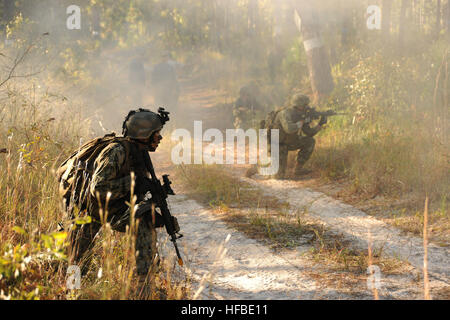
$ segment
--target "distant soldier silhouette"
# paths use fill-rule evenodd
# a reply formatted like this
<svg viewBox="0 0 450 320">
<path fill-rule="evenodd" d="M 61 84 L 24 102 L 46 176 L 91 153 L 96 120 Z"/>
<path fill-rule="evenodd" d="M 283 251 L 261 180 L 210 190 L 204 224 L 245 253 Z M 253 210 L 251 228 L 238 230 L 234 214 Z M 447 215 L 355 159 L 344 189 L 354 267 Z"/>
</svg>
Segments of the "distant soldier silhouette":
<svg viewBox="0 0 450 320">
<path fill-rule="evenodd" d="M 232 111 L 234 119 L 234 125 L 235 129 L 242 129 L 246 130 L 255 127 L 257 124 L 256 119 L 260 112 L 264 112 L 265 108 L 260 101 L 259 97 L 261 94 L 258 87 L 254 84 L 250 84 L 245 86 L 240 89 L 239 96 L 234 105 Z"/>
<path fill-rule="evenodd" d="M 138 50 L 138 54 L 131 60 L 129 67 L 129 74 L 130 94 L 132 103 L 135 107 L 142 106 L 143 102 L 143 95 L 145 90 L 146 84 L 146 77 L 144 65 L 143 52 Z"/>
<path fill-rule="evenodd" d="M 161 106 L 173 111 L 177 107 L 180 90 L 179 85 L 176 74 L 176 68 L 177 62 L 173 60 L 173 59 L 170 53 L 165 53 L 163 56 L 163 61 L 155 65 L 151 73 L 151 82 L 154 99 L 155 106 Z"/>
</svg>

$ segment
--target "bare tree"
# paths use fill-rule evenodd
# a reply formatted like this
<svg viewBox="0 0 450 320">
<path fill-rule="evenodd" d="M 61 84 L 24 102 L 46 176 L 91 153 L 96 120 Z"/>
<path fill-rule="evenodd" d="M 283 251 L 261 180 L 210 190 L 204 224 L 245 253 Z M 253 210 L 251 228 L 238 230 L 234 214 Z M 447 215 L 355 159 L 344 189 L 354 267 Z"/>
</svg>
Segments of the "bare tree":
<svg viewBox="0 0 450 320">
<path fill-rule="evenodd" d="M 23 63 L 30 52 L 36 44 L 43 36 L 47 36 L 48 34 L 49 33 L 44 33 L 37 39 L 31 43 L 20 53 L 14 58 L 11 64 L 11 66 L 6 68 L 8 70 L 7 73 L 6 77 L 0 81 L 0 88 L 4 86 L 7 82 L 14 78 L 21 78 L 30 77 L 40 73 L 41 71 L 36 72 L 28 74 L 23 74 L 19 75 L 15 73 L 19 65 Z M 0 53 L 2 57 L 7 58 L 4 54 Z"/>
</svg>

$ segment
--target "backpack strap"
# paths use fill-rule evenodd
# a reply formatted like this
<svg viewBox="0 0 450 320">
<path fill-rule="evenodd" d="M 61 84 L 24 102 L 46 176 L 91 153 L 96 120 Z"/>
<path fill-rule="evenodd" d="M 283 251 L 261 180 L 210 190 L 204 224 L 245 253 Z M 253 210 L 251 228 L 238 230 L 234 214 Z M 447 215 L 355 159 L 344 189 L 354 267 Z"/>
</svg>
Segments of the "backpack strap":
<svg viewBox="0 0 450 320">
<path fill-rule="evenodd" d="M 121 137 L 115 141 L 119 143 L 124 147 L 126 155 L 125 154 L 126 160 L 126 165 L 121 168 L 121 174 L 126 174 L 132 171 L 137 175 L 140 171 L 139 168 L 143 168 L 143 164 L 142 159 L 141 152 L 138 147 L 137 144 L 130 139 L 126 137 Z"/>
</svg>

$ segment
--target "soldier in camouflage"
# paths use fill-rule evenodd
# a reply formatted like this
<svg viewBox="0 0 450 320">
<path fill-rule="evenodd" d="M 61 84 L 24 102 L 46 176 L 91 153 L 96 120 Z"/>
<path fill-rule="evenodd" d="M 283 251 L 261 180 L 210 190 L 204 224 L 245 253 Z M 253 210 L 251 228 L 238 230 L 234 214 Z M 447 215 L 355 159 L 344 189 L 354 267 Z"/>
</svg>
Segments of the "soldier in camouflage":
<svg viewBox="0 0 450 320">
<path fill-rule="evenodd" d="M 235 129 L 242 129 L 246 130 L 256 126 L 256 120 L 258 112 L 263 111 L 263 107 L 256 98 L 255 95 L 256 88 L 250 85 L 249 86 L 245 86 L 240 89 L 240 95 L 234 104 L 233 109 L 234 125 Z"/>
<path fill-rule="evenodd" d="M 146 179 L 150 176 L 143 161 L 143 153 L 155 151 L 162 138 L 160 132 L 163 126 L 161 120 L 157 114 L 145 109 L 140 109 L 136 111 L 130 111 L 123 125 L 124 135 L 128 142 L 127 146 L 122 142 L 112 143 L 103 149 L 95 161 L 94 168 L 95 168 L 89 188 L 92 198 L 100 200 L 89 205 L 89 215 L 93 218 L 90 224 L 78 225 L 72 231 L 70 237 L 71 243 L 69 255 L 74 263 L 83 262 L 86 253 L 92 248 L 95 237 L 101 227 L 100 211 L 97 203 L 105 204 L 108 198 L 107 214 L 107 219 L 113 230 L 124 232 L 130 221 L 130 209 L 126 202 L 130 200 L 132 184 L 131 179 L 131 172 L 135 173 L 135 188 L 133 194 L 137 196 L 137 208 L 142 205 L 147 192 Z M 155 228 L 164 226 L 162 218 L 155 210 L 139 217 L 135 247 L 137 252 L 136 259 L 137 274 L 144 280 L 150 270 L 151 272 L 157 264 L 156 233 Z"/>
<path fill-rule="evenodd" d="M 162 57 L 162 61 L 154 66 L 150 76 L 155 105 L 168 107 L 171 110 L 176 110 L 178 106 L 178 101 L 180 93 L 180 85 L 177 79 L 176 67 L 180 64 L 173 60 L 170 52 L 165 52 Z"/>
<path fill-rule="evenodd" d="M 306 109 L 311 101 L 307 96 L 300 94 L 294 94 L 291 99 L 290 106 L 278 112 L 274 120 L 273 129 L 279 129 L 279 171 L 274 178 L 280 179 L 284 178 L 287 168 L 288 152 L 298 150 L 296 161 L 295 175 L 300 176 L 309 173 L 309 170 L 302 168 L 311 156 L 315 146 L 315 139 L 313 138 L 323 127 L 327 121 L 326 117 L 322 117 L 319 122 L 315 127 L 311 128 L 310 124 L 312 120 L 307 118 Z"/>
</svg>

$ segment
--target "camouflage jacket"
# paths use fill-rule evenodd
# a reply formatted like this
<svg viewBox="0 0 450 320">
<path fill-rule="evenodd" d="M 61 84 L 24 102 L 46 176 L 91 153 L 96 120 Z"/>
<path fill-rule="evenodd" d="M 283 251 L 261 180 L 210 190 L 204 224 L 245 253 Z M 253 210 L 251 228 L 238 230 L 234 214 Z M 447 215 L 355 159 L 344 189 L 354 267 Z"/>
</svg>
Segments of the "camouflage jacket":
<svg viewBox="0 0 450 320">
<path fill-rule="evenodd" d="M 95 161 L 94 168 L 95 168 L 89 188 L 90 193 L 93 199 L 99 199 L 102 205 L 106 204 L 106 199 L 109 192 L 111 193 L 107 210 L 109 216 L 114 215 L 121 215 L 129 208 L 124 201 L 130 201 L 131 191 L 131 171 L 135 172 L 135 176 L 144 176 L 148 178 L 149 174 L 142 162 L 139 152 L 147 152 L 145 151 L 140 151 L 137 146 L 133 147 L 134 151 L 129 153 L 131 154 L 127 160 L 125 147 L 120 143 L 113 143 L 104 148 Z M 90 213 L 95 216 L 95 211 Z"/>
<path fill-rule="evenodd" d="M 310 123 L 309 119 L 306 119 L 306 112 L 300 112 L 296 109 L 292 107 L 288 107 L 280 111 L 276 116 L 273 127 L 280 130 L 280 143 L 287 139 L 293 136 L 302 135 L 310 136 L 311 137 L 315 135 L 320 131 L 321 127 L 317 126 L 313 128 L 310 127 Z M 302 120 L 305 121 L 301 129 L 298 128 L 297 123 Z"/>
</svg>

